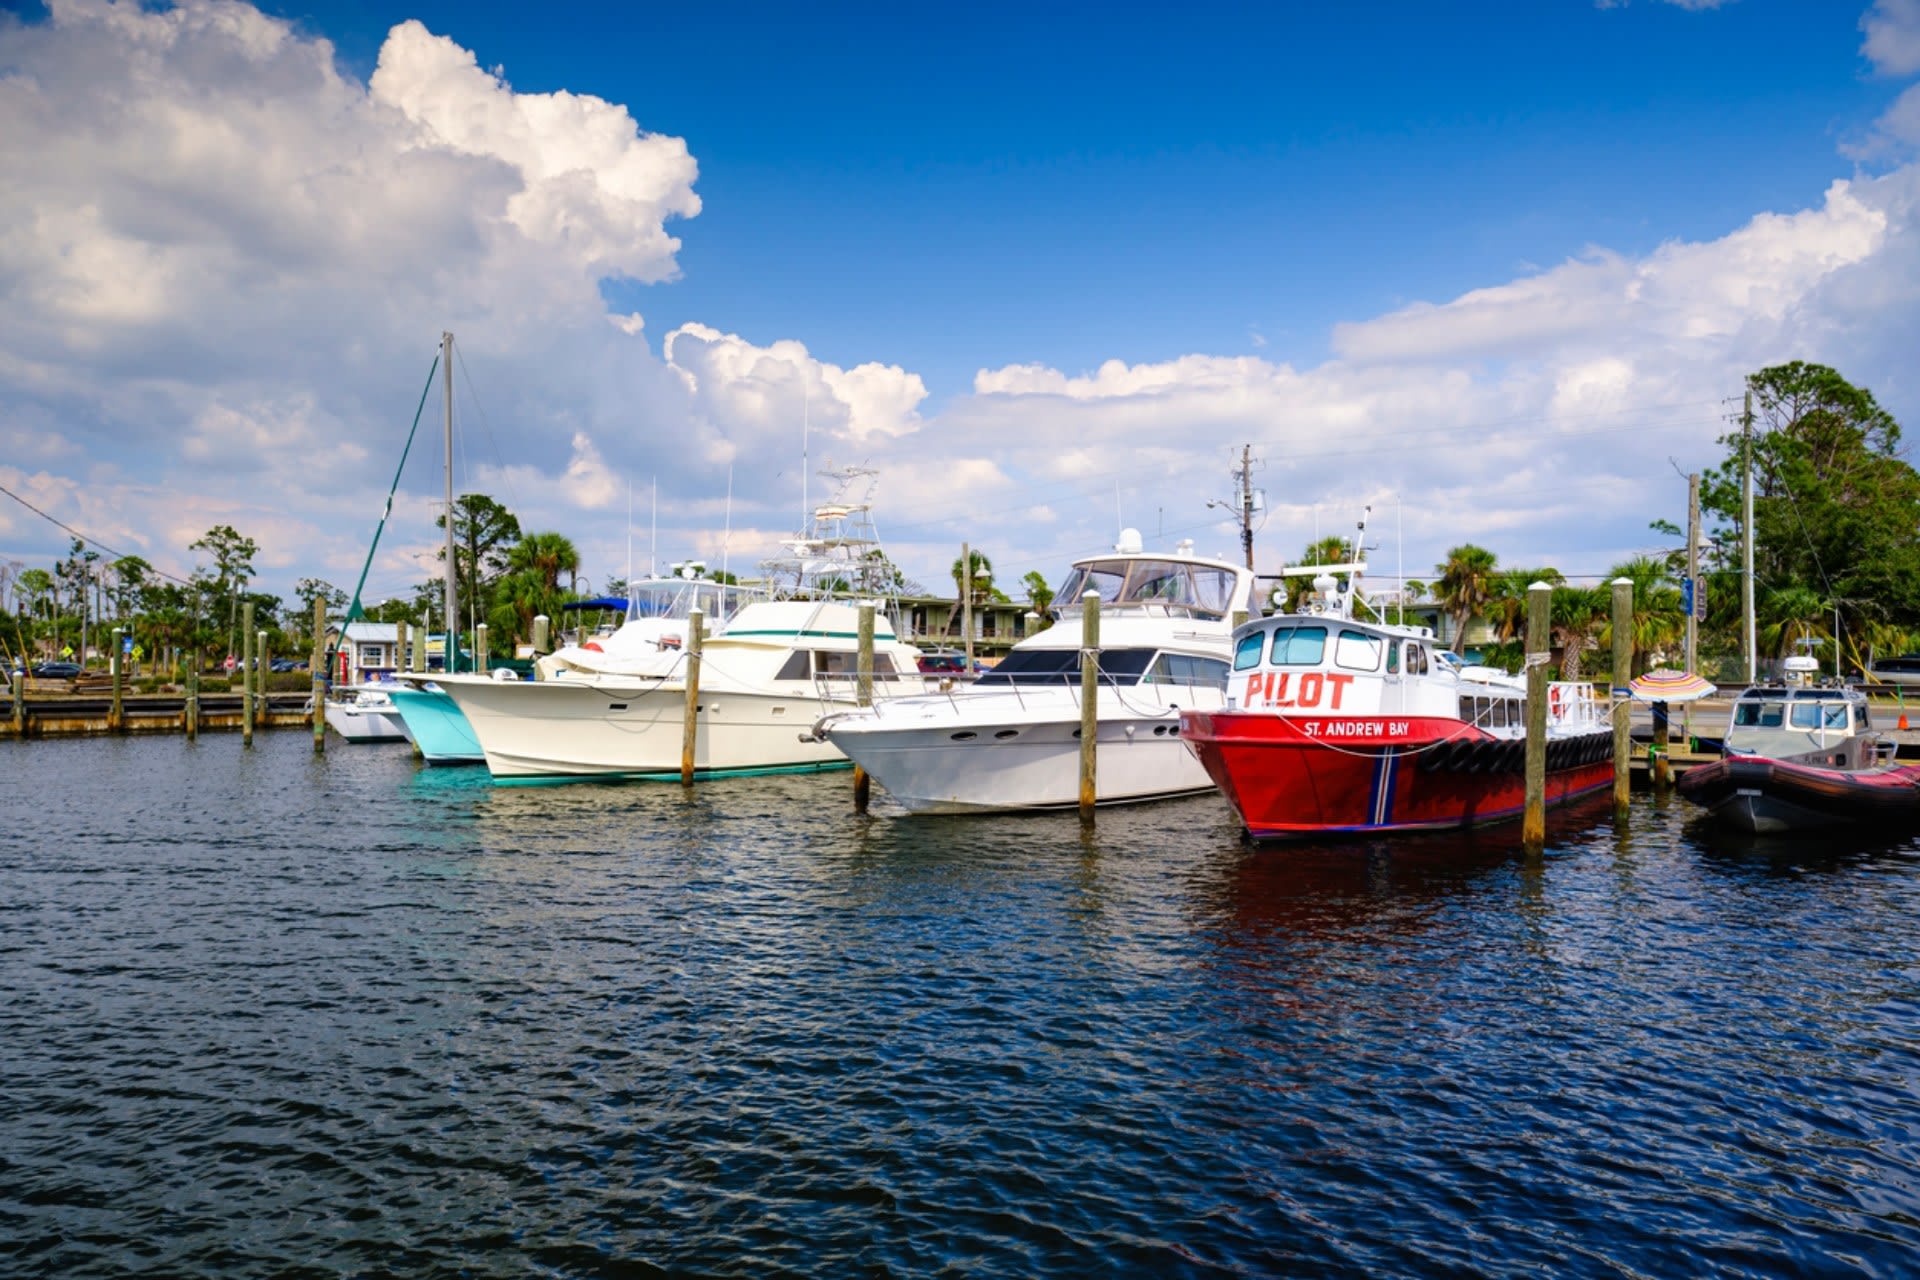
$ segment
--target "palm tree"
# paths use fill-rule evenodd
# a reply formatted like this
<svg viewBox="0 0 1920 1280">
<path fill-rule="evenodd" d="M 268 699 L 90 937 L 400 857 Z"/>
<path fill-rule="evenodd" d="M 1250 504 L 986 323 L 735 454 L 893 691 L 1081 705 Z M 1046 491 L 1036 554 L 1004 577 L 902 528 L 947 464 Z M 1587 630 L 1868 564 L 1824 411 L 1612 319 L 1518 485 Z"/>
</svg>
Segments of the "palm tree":
<svg viewBox="0 0 1920 1280">
<path fill-rule="evenodd" d="M 557 532 L 542 532 L 528 535 L 510 549 L 508 556 L 509 572 L 531 573 L 539 583 L 549 591 L 557 590 L 561 573 L 568 574 L 570 586 L 577 582 L 580 560 L 577 550 L 569 539 Z"/>
<path fill-rule="evenodd" d="M 1026 587 L 1030 610 L 1043 619 L 1049 618 L 1054 596 L 1054 591 L 1040 571 L 1032 570 L 1024 576 L 1023 583 Z"/>
<path fill-rule="evenodd" d="M 1549 567 L 1537 569 L 1503 569 L 1492 576 L 1483 612 L 1493 626 L 1498 639 L 1502 642 L 1523 638 L 1526 632 L 1529 591 L 1534 582 L 1544 582 L 1556 588 L 1565 582 L 1564 577 L 1558 570 Z"/>
<path fill-rule="evenodd" d="M 1437 580 L 1433 585 L 1433 596 L 1454 623 L 1449 643 L 1456 647 L 1461 645 L 1466 629 L 1472 618 L 1483 613 L 1490 602 L 1493 579 L 1497 568 L 1497 557 L 1493 552 L 1473 544 L 1463 544 L 1448 551 L 1445 562 L 1436 567 Z"/>
<path fill-rule="evenodd" d="M 1609 573 L 1609 580 L 1626 577 L 1633 583 L 1633 613 L 1631 670 L 1633 675 L 1645 674 L 1653 652 L 1669 649 L 1685 635 L 1685 618 L 1679 590 L 1663 558 L 1641 555 L 1616 565 Z M 1610 619 L 1602 638 L 1602 644 L 1610 647 L 1612 642 Z"/>
<path fill-rule="evenodd" d="M 951 575 L 955 584 L 957 602 L 948 615 L 943 633 L 949 637 L 961 623 L 963 610 L 960 603 L 970 599 L 974 608 L 995 595 L 993 587 L 993 570 L 989 558 L 981 551 L 969 547 L 966 566 L 960 557 L 956 557 L 951 566 Z M 970 565 L 971 573 L 966 572 Z"/>
<path fill-rule="evenodd" d="M 489 618 L 495 629 L 508 633 L 507 639 L 519 639 L 531 636 L 534 617 L 544 614 L 551 617 L 576 591 L 581 558 L 571 540 L 556 532 L 542 532 L 525 536 L 509 551 L 507 572 L 500 578 Z M 568 585 L 564 592 L 560 586 L 561 575 L 567 576 Z"/>
<path fill-rule="evenodd" d="M 1795 584 L 1766 591 L 1756 610 L 1763 620 L 1755 636 L 1761 649 L 1775 659 L 1786 655 L 1800 639 L 1825 640 L 1831 637 L 1832 604 L 1817 592 L 1802 585 Z"/>
<path fill-rule="evenodd" d="M 1553 592 L 1550 604 L 1550 624 L 1556 640 L 1562 645 L 1561 679 L 1567 681 L 1578 680 L 1583 653 L 1607 625 L 1610 615 L 1610 595 L 1606 588 L 1561 586 Z"/>
</svg>

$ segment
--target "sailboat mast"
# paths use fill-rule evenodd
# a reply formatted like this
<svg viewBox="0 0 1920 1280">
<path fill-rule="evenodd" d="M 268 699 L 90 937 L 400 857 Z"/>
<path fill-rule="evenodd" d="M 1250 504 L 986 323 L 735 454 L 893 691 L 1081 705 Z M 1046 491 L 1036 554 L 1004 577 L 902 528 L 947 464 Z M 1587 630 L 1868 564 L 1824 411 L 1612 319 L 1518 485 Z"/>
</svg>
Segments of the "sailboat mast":
<svg viewBox="0 0 1920 1280">
<path fill-rule="evenodd" d="M 1754 599 L 1754 529 L 1752 458 L 1752 396 L 1750 388 L 1745 395 L 1743 410 L 1742 482 L 1743 496 L 1743 639 L 1747 663 L 1747 680 L 1750 685 L 1757 680 L 1757 646 Z"/>
<path fill-rule="evenodd" d="M 446 637 L 443 649 L 443 670 L 451 675 L 456 669 L 455 659 L 458 649 L 455 633 L 457 617 L 455 541 L 455 512 L 453 502 L 453 399 L 452 354 L 453 334 L 443 331 L 441 359 L 443 373 L 445 458 L 446 544 L 445 548 L 444 609 L 446 624 Z"/>
</svg>

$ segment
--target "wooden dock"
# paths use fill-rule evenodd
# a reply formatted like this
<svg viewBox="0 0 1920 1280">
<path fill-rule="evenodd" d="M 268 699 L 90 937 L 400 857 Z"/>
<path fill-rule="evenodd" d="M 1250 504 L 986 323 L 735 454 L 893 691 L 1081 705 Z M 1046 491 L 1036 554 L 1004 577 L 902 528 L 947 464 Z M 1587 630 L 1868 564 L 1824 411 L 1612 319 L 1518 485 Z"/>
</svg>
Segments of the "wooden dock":
<svg viewBox="0 0 1920 1280">
<path fill-rule="evenodd" d="M 183 694 L 124 695 L 122 702 L 122 722 L 118 731 L 111 726 L 112 696 L 88 692 L 36 692 L 30 689 L 23 699 L 24 714 L 17 717 L 10 692 L 0 685 L 0 738 L 23 737 L 34 738 L 185 733 L 187 700 Z M 259 729 L 312 726 L 306 693 L 270 693 L 262 696 L 254 726 Z M 243 715 L 243 694 L 236 692 L 200 693 L 198 729 L 204 732 L 241 731 Z"/>
</svg>

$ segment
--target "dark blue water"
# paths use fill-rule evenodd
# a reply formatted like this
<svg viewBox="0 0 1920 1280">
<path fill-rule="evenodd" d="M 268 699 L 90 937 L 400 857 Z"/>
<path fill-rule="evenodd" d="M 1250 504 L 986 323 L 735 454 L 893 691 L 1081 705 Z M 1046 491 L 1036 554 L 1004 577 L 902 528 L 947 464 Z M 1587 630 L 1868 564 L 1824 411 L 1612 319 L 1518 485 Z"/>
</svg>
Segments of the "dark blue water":
<svg viewBox="0 0 1920 1280">
<path fill-rule="evenodd" d="M 316 759 L 304 734 L 279 731 L 245 752 L 236 738 L 0 743 L 0 1272 L 9 1275 L 1268 1275 L 1914 1275 L 1920 1251 L 1920 860 L 1913 842 L 1714 847 L 1683 805 L 1640 799 L 1621 833 L 1600 808 L 1556 818 L 1544 859 L 1519 857 L 1513 836 L 1250 849 L 1213 799 L 1105 813 L 1088 837 L 1071 817 L 964 820 L 852 815 L 847 775 L 667 786 L 492 787 L 483 772 L 418 770 L 404 749 L 338 746 Z"/>
</svg>

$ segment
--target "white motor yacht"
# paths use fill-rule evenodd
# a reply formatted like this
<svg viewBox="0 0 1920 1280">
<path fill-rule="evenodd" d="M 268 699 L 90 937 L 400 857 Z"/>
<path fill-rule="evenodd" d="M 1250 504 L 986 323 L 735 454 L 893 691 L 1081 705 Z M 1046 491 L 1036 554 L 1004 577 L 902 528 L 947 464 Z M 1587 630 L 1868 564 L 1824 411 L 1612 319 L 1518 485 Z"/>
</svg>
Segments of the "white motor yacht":
<svg viewBox="0 0 1920 1280">
<path fill-rule="evenodd" d="M 871 708 L 838 710 L 816 722 L 815 733 L 845 753 L 911 812 L 956 812 L 1067 807 L 1079 801 L 1081 599 L 1091 589 L 1101 597 L 1096 798 L 1100 804 L 1143 801 L 1212 789 L 1212 780 L 1179 740 L 1180 712 L 1225 706 L 1235 614 L 1249 611 L 1255 584 L 1251 571 L 1227 562 L 1195 556 L 1188 541 L 1171 554 L 1143 552 L 1138 532 L 1126 529 L 1113 554 L 1078 560 L 1055 596 L 1054 626 L 1022 639 L 1002 661 L 972 684 L 935 694 L 878 702 Z"/>
<path fill-rule="evenodd" d="M 758 601 L 741 608 L 723 634 L 702 639 L 694 770 L 702 775 L 847 767 L 838 747 L 808 736 L 809 726 L 824 712 L 857 705 L 858 613 L 856 606 L 838 601 Z M 575 668 L 551 679 L 503 683 L 476 676 L 439 677 L 438 682 L 465 713 L 495 778 L 626 776 L 679 776 L 682 752 L 687 664 L 685 650 L 646 670 L 589 672 Z M 898 640 L 882 611 L 875 622 L 874 685 L 876 698 L 923 690 L 927 683 L 917 672 L 917 649 Z"/>
</svg>

